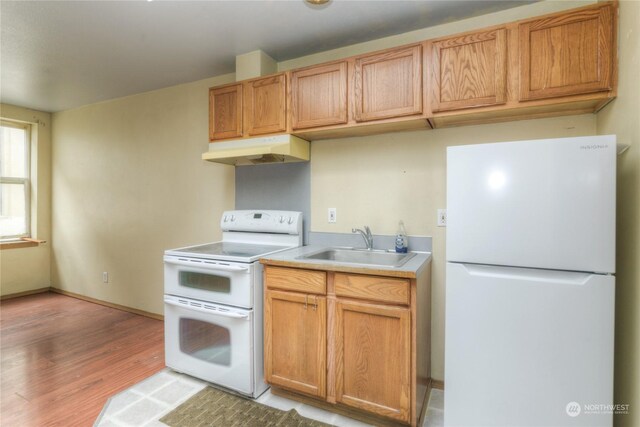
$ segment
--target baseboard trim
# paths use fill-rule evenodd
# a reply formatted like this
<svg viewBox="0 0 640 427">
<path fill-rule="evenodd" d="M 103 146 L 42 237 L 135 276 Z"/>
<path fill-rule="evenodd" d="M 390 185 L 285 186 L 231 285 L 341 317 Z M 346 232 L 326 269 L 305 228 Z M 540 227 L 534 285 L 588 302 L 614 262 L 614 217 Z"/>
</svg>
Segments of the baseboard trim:
<svg viewBox="0 0 640 427">
<path fill-rule="evenodd" d="M 158 320 L 164 320 L 164 316 L 159 314 L 149 312 L 113 303 L 105 301 L 68 291 L 51 287 L 47 289 L 52 292 L 60 294 L 78 299 L 97 304 L 116 309 L 139 315 L 150 318 Z"/>
<path fill-rule="evenodd" d="M 445 381 L 432 379 L 431 382 L 431 384 L 432 388 L 442 390 L 444 390 L 444 382 Z"/>
<path fill-rule="evenodd" d="M 31 295 L 48 292 L 51 289 L 48 287 L 44 287 L 46 288 L 42 288 L 26 291 L 10 294 L 0 296 L 0 300 L 5 300 Z"/>
</svg>

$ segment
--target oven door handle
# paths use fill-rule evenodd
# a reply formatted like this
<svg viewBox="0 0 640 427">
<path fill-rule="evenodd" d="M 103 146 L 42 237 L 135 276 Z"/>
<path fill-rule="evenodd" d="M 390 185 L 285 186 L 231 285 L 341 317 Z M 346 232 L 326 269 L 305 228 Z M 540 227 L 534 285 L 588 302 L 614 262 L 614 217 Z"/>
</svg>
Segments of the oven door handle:
<svg viewBox="0 0 640 427">
<path fill-rule="evenodd" d="M 164 302 L 166 304 L 186 309 L 205 313 L 224 317 L 240 319 L 249 319 L 249 314 L 240 314 L 233 312 L 223 312 L 215 310 L 211 310 L 204 308 L 189 305 L 185 305 L 177 302 L 165 299 Z"/>
<path fill-rule="evenodd" d="M 212 270 L 217 270 L 235 272 L 243 272 L 248 270 L 248 267 L 244 267 L 231 265 L 225 265 L 213 263 L 202 261 L 184 261 L 164 258 L 165 263 L 176 265 L 197 268 L 195 267 L 206 268 Z"/>
</svg>

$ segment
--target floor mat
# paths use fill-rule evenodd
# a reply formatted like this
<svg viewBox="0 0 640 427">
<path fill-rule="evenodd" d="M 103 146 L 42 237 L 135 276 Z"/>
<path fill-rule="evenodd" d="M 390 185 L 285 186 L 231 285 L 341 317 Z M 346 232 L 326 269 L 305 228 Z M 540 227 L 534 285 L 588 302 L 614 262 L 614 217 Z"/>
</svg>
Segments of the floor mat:
<svg viewBox="0 0 640 427">
<path fill-rule="evenodd" d="M 172 427 L 198 427 L 210 426 L 231 427 L 235 426 L 258 427 L 323 427 L 332 425 L 303 417 L 294 410 L 284 411 L 209 387 L 208 386 L 159 420 Z"/>
</svg>

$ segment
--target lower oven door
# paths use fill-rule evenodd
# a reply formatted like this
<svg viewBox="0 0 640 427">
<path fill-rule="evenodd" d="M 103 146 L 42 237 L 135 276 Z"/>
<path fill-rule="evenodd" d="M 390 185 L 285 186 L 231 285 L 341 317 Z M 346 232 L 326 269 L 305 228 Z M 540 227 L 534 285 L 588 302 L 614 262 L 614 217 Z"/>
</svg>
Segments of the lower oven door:
<svg viewBox="0 0 640 427">
<path fill-rule="evenodd" d="M 253 308 L 253 272 L 254 266 L 251 264 L 224 262 L 164 255 L 164 276 L 165 294 L 177 295 L 207 301 L 247 308 Z"/>
<path fill-rule="evenodd" d="M 253 331 L 252 327 L 254 311 L 234 308 L 175 296 L 165 295 L 165 353 L 166 365 L 176 370 L 247 395 L 252 396 L 254 391 L 253 376 Z"/>
</svg>

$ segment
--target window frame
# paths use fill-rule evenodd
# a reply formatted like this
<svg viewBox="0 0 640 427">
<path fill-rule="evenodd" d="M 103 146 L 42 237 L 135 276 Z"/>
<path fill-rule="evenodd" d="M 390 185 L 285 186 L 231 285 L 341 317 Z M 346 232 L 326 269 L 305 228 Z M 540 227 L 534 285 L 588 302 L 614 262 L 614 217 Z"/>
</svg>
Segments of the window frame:
<svg viewBox="0 0 640 427">
<path fill-rule="evenodd" d="M 24 237 L 30 238 L 32 225 L 31 222 L 31 210 L 32 206 L 31 193 L 32 170 L 31 157 L 31 124 L 2 118 L 0 121 L 0 126 L 21 129 L 25 130 L 25 148 L 26 152 L 25 159 L 26 177 L 22 178 L 0 176 L 0 184 L 19 184 L 23 185 L 25 208 L 25 233 L 16 235 L 0 235 L 0 242 L 4 243 L 14 241 L 18 241 Z"/>
</svg>

